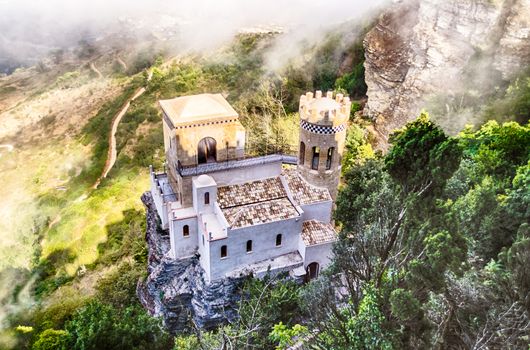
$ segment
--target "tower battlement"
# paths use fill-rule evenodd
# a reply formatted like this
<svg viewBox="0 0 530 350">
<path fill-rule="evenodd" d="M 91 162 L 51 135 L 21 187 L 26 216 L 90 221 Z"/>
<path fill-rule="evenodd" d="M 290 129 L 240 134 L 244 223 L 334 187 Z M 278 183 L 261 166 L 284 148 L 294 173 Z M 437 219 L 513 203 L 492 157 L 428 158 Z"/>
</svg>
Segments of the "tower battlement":
<svg viewBox="0 0 530 350">
<path fill-rule="evenodd" d="M 350 98 L 339 93 L 335 94 L 331 91 L 328 91 L 324 97 L 321 91 L 316 91 L 315 94 L 308 92 L 300 97 L 299 113 L 301 119 L 313 124 L 336 127 L 345 123 L 348 119 L 350 114 L 351 106 Z"/>
</svg>

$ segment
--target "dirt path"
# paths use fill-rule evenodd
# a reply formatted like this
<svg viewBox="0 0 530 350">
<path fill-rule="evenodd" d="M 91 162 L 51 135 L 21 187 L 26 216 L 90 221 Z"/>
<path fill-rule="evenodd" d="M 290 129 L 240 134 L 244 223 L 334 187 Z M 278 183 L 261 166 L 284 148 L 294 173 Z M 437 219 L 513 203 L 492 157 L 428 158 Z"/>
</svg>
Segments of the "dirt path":
<svg viewBox="0 0 530 350">
<path fill-rule="evenodd" d="M 102 179 L 106 178 L 108 174 L 114 165 L 116 161 L 117 157 L 116 142 L 116 134 L 118 126 L 121 120 L 128 110 L 132 101 L 133 101 L 142 95 L 146 91 L 146 87 L 140 87 L 134 94 L 125 104 L 119 112 L 113 119 L 112 124 L 111 131 L 109 139 L 109 147 L 107 156 L 107 160 L 101 175 L 92 187 L 93 189 L 97 189 Z M 152 78 L 152 73 L 150 70 L 147 80 L 148 81 Z"/>
<path fill-rule="evenodd" d="M 111 132 L 109 139 L 109 146 L 106 163 L 101 175 L 93 186 L 92 188 L 95 189 L 98 187 L 103 178 L 106 178 L 108 174 L 114 165 L 116 161 L 117 157 L 116 142 L 116 134 L 118 126 L 121 120 L 128 110 L 132 101 L 133 101 L 140 96 L 145 92 L 145 88 L 143 87 L 138 89 L 135 93 L 126 103 L 122 108 L 118 114 L 113 118 Z"/>
<path fill-rule="evenodd" d="M 117 59 L 117 61 L 122 67 L 125 73 L 127 70 L 127 66 L 125 62 L 120 58 L 122 57 L 117 56 L 116 61 Z"/>
<path fill-rule="evenodd" d="M 103 77 L 102 73 L 99 71 L 93 62 L 91 62 L 90 65 L 89 64 L 91 70 L 97 75 L 99 79 L 102 79 Z"/>
</svg>

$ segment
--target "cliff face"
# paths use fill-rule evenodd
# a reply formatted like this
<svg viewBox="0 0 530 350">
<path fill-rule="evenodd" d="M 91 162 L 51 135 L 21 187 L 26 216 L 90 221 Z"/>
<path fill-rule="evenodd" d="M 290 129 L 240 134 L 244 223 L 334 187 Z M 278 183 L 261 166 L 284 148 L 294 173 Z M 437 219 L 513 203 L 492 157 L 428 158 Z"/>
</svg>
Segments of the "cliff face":
<svg viewBox="0 0 530 350">
<path fill-rule="evenodd" d="M 203 276 L 203 271 L 199 264 L 197 256 L 186 259 L 175 260 L 166 255 L 169 250 L 169 237 L 166 232 L 160 229 L 157 222 L 157 215 L 151 193 L 147 192 L 141 197 L 147 209 L 147 217 L 146 238 L 148 246 L 148 276 L 145 280 L 138 283 L 137 294 L 142 304 L 151 315 L 162 318 L 167 329 L 173 333 L 183 330 L 189 326 L 191 319 L 199 328 L 212 328 L 228 320 L 233 320 L 236 316 L 234 308 L 238 300 L 237 290 L 242 280 L 237 279 L 226 279 L 210 283 L 206 283 Z"/>
<path fill-rule="evenodd" d="M 376 121 L 376 127 L 385 141 L 391 130 L 402 126 L 408 121 L 416 118 L 432 97 L 437 94 L 457 94 L 463 90 L 474 89 L 479 96 L 494 88 L 494 84 L 512 78 L 521 68 L 530 64 L 530 0 L 406 0 L 396 4 L 380 17 L 377 24 L 366 36 L 364 42 L 366 59 L 365 64 L 368 101 L 363 113 Z M 455 116 L 442 122 L 443 126 L 455 129 L 462 127 L 466 121 Z"/>
</svg>

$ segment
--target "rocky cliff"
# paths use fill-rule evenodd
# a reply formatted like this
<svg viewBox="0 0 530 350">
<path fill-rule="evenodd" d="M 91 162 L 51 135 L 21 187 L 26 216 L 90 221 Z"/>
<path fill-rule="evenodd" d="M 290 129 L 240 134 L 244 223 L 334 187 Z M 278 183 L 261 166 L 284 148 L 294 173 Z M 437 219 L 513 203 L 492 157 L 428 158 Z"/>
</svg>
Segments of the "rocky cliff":
<svg viewBox="0 0 530 350">
<path fill-rule="evenodd" d="M 364 113 L 376 122 L 376 128 L 385 140 L 390 132 L 418 116 L 422 108 L 429 108 L 439 95 L 458 97 L 458 103 L 462 105 L 464 96 L 470 101 L 470 96 L 482 96 L 491 92 L 500 84 L 505 83 L 530 63 L 530 0 L 404 0 L 396 3 L 380 17 L 375 27 L 366 35 L 364 42 L 366 59 L 365 64 L 368 101 Z M 447 101 L 442 101 L 443 108 L 437 114 L 446 114 L 446 119 L 439 121 L 447 130 L 454 132 L 470 121 L 453 110 Z"/>
<path fill-rule="evenodd" d="M 151 315 L 162 318 L 167 329 L 173 333 L 187 328 L 193 322 L 197 327 L 209 329 L 228 320 L 232 320 L 236 316 L 234 308 L 238 300 L 238 290 L 241 280 L 229 278 L 214 282 L 208 283 L 204 280 L 203 271 L 198 262 L 198 257 L 193 257 L 186 259 L 175 260 L 166 255 L 170 247 L 168 233 L 160 229 L 155 206 L 150 193 L 146 192 L 142 197 L 147 213 L 146 239 L 148 246 L 148 276 L 145 280 L 138 283 L 137 294 L 143 306 L 148 310 Z"/>
</svg>

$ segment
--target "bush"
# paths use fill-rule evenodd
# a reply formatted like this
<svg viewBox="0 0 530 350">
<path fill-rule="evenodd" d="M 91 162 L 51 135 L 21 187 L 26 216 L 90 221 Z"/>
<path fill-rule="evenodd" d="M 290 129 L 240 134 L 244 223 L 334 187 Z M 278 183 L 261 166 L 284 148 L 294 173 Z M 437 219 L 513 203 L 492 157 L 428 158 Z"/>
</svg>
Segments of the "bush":
<svg viewBox="0 0 530 350">
<path fill-rule="evenodd" d="M 67 345 L 68 339 L 68 333 L 63 330 L 48 329 L 39 334 L 38 339 L 32 346 L 32 350 L 64 350 L 68 349 Z"/>
<path fill-rule="evenodd" d="M 140 277 L 144 274 L 145 266 L 142 264 L 133 264 L 126 262 L 119 266 L 117 270 L 107 275 L 99 281 L 96 287 L 96 297 L 101 301 L 110 304 L 119 309 L 123 309 L 130 306 L 139 304 L 136 294 L 136 285 Z"/>
<path fill-rule="evenodd" d="M 158 320 L 152 318 L 140 307 L 128 307 L 122 312 L 107 304 L 96 301 L 92 301 L 76 313 L 71 321 L 67 323 L 66 329 L 69 335 L 69 348 L 75 350 L 84 350 L 113 349 L 117 350 L 144 349 L 154 350 L 161 349 L 170 349 L 172 345 L 170 336 L 162 330 Z"/>
</svg>

